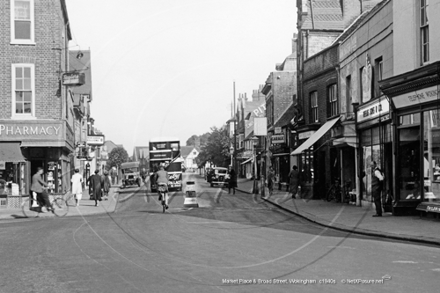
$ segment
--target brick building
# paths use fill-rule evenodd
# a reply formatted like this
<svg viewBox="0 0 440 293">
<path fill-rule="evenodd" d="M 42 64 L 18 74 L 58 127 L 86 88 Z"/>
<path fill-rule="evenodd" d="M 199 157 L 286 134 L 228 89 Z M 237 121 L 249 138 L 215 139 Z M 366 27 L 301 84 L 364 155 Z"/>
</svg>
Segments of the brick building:
<svg viewBox="0 0 440 293">
<path fill-rule="evenodd" d="M 45 179 L 49 184 L 49 193 L 59 193 L 67 191 L 70 187 L 70 171 L 72 167 L 74 144 L 74 122 L 73 101 L 63 83 L 63 76 L 68 70 L 69 59 L 68 46 L 71 36 L 65 0 L 53 1 L 17 0 L 17 1 L 0 1 L 0 150 L 0 178 L 19 188 L 13 188 L 14 195 L 29 194 L 31 177 L 40 166 L 45 170 Z"/>
</svg>

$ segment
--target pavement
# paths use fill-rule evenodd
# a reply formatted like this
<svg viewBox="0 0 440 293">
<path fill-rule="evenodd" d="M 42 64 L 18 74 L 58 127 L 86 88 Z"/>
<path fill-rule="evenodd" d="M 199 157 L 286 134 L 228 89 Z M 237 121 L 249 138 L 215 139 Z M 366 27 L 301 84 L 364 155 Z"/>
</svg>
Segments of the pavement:
<svg viewBox="0 0 440 293">
<path fill-rule="evenodd" d="M 255 198 L 264 200 L 279 208 L 297 215 L 319 225 L 347 232 L 371 236 L 429 244 L 440 246 L 440 219 L 436 219 L 431 215 L 427 217 L 420 217 L 419 215 L 399 216 L 394 216 L 390 213 L 383 213 L 383 217 L 372 217 L 375 213 L 375 209 L 373 204 L 369 204 L 362 206 L 358 206 L 341 203 L 329 202 L 321 200 L 292 199 L 284 189 L 283 191 L 275 190 L 269 198 L 261 198 L 259 195 Z M 239 179 L 237 189 L 246 193 L 252 194 L 253 188 L 253 180 Z"/>
<path fill-rule="evenodd" d="M 73 199 L 68 201 L 69 206 L 69 210 L 66 216 L 67 217 L 77 216 L 78 217 L 89 215 L 111 213 L 115 211 L 119 198 L 119 190 L 118 186 L 112 186 L 109 192 L 108 201 L 103 198 L 98 207 L 95 206 L 95 201 L 90 199 L 89 195 L 88 190 L 83 190 L 83 195 L 78 207 L 74 206 L 75 203 Z M 21 209 L 17 208 L 6 208 L 2 207 L 0 210 L 0 221 L 10 219 L 17 219 L 26 218 Z M 38 218 L 42 218 L 57 217 L 53 214 L 47 212 L 38 214 Z"/>
</svg>

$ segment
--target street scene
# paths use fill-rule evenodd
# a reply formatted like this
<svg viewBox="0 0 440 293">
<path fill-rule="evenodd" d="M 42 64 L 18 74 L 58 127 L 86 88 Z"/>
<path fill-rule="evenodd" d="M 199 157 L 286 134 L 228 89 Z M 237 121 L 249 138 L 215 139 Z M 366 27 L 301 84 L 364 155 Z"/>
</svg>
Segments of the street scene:
<svg viewBox="0 0 440 293">
<path fill-rule="evenodd" d="M 127 1 L 122 5 L 114 0 L 102 2 L 86 0 L 0 0 L 0 12 L 0 121 L 0 293 L 25 292 L 437 292 L 440 269 L 440 35 L 440 0 L 291 0 Z"/>
</svg>

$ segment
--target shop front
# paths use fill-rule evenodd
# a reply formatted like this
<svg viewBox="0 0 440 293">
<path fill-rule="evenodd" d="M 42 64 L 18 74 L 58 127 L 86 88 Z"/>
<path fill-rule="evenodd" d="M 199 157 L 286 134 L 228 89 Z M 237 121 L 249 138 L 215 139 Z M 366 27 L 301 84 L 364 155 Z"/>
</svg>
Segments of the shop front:
<svg viewBox="0 0 440 293">
<path fill-rule="evenodd" d="M 51 194 L 64 193 L 68 191 L 70 187 L 70 180 L 73 158 L 73 153 L 74 139 L 73 132 L 64 121 L 52 120 L 31 120 L 27 121 L 9 120 L 0 120 L 0 172 L 1 180 L 5 180 L 7 188 L 2 191 L 12 197 L 16 196 L 20 197 L 29 195 L 32 175 L 36 173 L 38 167 L 42 167 L 45 173 L 43 178 L 48 185 L 48 192 Z M 15 200 L 12 199 L 8 201 L 8 205 Z"/>
<path fill-rule="evenodd" d="M 410 72 L 381 81 L 381 88 L 391 99 L 395 111 L 394 120 L 394 140 L 395 166 L 394 170 L 395 202 L 392 213 L 398 215 L 416 211 L 415 209 L 440 213 L 440 90 L 440 61 Z"/>
<path fill-rule="evenodd" d="M 357 124 L 356 126 L 359 139 L 359 150 L 360 154 L 358 163 L 359 169 L 358 175 L 359 177 L 360 200 L 367 204 L 371 203 L 372 195 L 371 191 L 372 171 L 370 166 L 372 161 L 376 162 L 378 167 L 381 169 L 385 176 L 383 198 L 383 202 L 386 202 L 387 197 L 394 197 L 391 178 L 392 178 L 393 155 L 392 148 L 392 131 L 390 107 L 389 101 L 385 97 L 381 97 L 361 106 L 357 110 Z"/>
</svg>

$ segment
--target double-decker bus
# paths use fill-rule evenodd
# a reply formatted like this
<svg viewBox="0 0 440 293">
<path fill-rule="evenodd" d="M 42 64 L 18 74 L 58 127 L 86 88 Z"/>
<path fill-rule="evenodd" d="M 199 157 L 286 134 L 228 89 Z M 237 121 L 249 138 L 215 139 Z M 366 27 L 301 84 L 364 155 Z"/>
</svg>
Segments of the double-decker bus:
<svg viewBox="0 0 440 293">
<path fill-rule="evenodd" d="M 168 188 L 181 191 L 182 189 L 182 160 L 180 150 L 180 141 L 178 138 L 170 137 L 162 137 L 160 138 L 150 139 L 149 144 L 149 164 L 151 188 L 152 191 L 156 191 L 157 189 L 156 183 L 154 179 L 154 174 L 159 168 L 160 164 L 164 164 L 166 172 L 168 172 L 169 178 Z"/>
</svg>

